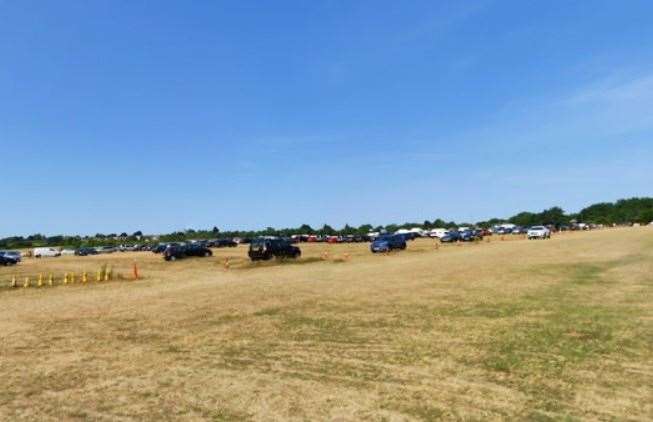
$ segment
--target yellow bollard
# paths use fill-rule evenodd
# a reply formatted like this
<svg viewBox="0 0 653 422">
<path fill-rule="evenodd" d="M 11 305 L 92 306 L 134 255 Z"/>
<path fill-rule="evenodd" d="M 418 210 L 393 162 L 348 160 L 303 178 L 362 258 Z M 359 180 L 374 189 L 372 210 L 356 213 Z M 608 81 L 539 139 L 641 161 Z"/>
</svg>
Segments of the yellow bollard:
<svg viewBox="0 0 653 422">
<path fill-rule="evenodd" d="M 227 271 L 229 270 L 230 266 L 229 257 L 225 258 L 224 266 L 224 270 Z"/>
<path fill-rule="evenodd" d="M 48 284 L 49 286 L 53 286 L 54 284 L 53 274 L 51 272 L 48 277 Z"/>
<path fill-rule="evenodd" d="M 13 288 L 17 287 L 16 276 L 13 276 L 12 278 L 11 287 Z"/>
<path fill-rule="evenodd" d="M 23 287 L 26 288 L 30 287 L 30 282 L 29 277 L 25 277 L 25 278 L 24 282 Z"/>
<path fill-rule="evenodd" d="M 96 281 L 98 282 L 102 281 L 102 277 L 101 270 L 98 270 L 96 273 Z"/>
<path fill-rule="evenodd" d="M 39 274 L 38 278 L 38 282 L 37 286 L 40 287 L 44 286 L 43 285 L 43 274 Z"/>
<path fill-rule="evenodd" d="M 110 279 L 110 274 L 109 270 L 106 270 L 105 268 L 104 277 L 104 281 L 109 281 Z"/>
<path fill-rule="evenodd" d="M 63 284 L 66 285 L 68 284 L 69 280 L 69 276 L 67 272 L 64 275 L 64 279 Z"/>
<path fill-rule="evenodd" d="M 82 283 L 85 284 L 88 282 L 88 275 L 86 271 L 85 270 L 82 274 Z"/>
<path fill-rule="evenodd" d="M 70 283 L 73 284 L 76 282 L 76 275 L 73 271 L 73 273 L 71 273 Z"/>
</svg>

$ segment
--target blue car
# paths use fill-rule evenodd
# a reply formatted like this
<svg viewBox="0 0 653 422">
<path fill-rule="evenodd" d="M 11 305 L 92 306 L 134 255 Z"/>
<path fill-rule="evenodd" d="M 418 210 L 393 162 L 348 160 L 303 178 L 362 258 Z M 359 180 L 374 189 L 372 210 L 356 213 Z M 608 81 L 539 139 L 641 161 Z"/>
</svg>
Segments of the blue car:
<svg viewBox="0 0 653 422">
<path fill-rule="evenodd" d="M 384 235 L 376 238 L 372 243 L 370 248 L 372 253 L 381 252 L 388 252 L 394 249 L 406 249 L 406 241 L 404 237 L 400 235 Z"/>
<path fill-rule="evenodd" d="M 453 243 L 462 240 L 462 238 L 460 232 L 452 230 L 440 238 L 440 242 L 445 243 Z"/>
</svg>

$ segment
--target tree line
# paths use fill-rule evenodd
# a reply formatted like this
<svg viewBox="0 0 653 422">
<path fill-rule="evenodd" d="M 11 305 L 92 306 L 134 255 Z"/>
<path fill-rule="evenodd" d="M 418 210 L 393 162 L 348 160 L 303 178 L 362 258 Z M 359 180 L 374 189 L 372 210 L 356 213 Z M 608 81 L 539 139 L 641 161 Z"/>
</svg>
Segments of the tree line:
<svg viewBox="0 0 653 422">
<path fill-rule="evenodd" d="M 196 230 L 192 229 L 155 236 L 145 236 L 140 230 L 130 234 L 125 232 L 105 234 L 98 233 L 93 236 L 47 236 L 36 234 L 24 237 L 16 236 L 0 239 L 0 249 L 15 249 L 48 246 L 75 248 L 86 246 L 92 247 L 96 246 L 141 243 L 147 240 L 157 240 L 163 242 L 223 238 L 251 238 L 261 236 L 289 236 L 297 234 L 324 235 L 364 235 L 373 231 L 381 231 L 394 232 L 398 230 L 419 227 L 426 230 L 436 228 L 454 228 L 464 226 L 488 227 L 507 222 L 522 226 L 549 224 L 557 226 L 567 225 L 574 221 L 606 225 L 639 223 L 647 224 L 653 221 L 653 197 L 622 199 L 615 202 L 604 202 L 591 205 L 576 213 L 567 213 L 561 208 L 556 206 L 539 212 L 521 212 L 507 219 L 495 218 L 474 223 L 447 221 L 437 218 L 431 221 L 427 220 L 420 223 L 410 222 L 380 226 L 365 224 L 356 227 L 348 225 L 338 229 L 326 224 L 321 227 L 314 228 L 307 224 L 294 228 L 276 229 L 270 226 L 263 230 L 247 231 L 221 231 L 217 226 L 207 230 Z"/>
</svg>

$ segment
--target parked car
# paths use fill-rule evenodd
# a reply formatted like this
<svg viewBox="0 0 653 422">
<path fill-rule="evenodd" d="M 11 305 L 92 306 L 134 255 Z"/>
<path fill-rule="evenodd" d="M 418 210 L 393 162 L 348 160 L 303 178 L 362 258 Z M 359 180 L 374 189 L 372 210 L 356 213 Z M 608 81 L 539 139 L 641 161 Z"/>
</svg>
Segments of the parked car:
<svg viewBox="0 0 653 422">
<path fill-rule="evenodd" d="M 444 236 L 448 233 L 448 230 L 444 228 L 436 228 L 429 231 L 428 236 L 434 238 L 440 238 Z"/>
<path fill-rule="evenodd" d="M 16 265 L 19 261 L 14 257 L 9 255 L 1 254 L 0 255 L 0 264 L 1 266 L 5 266 Z"/>
<path fill-rule="evenodd" d="M 225 247 L 237 247 L 238 243 L 230 239 L 218 239 L 213 242 L 213 246 L 218 248 Z"/>
<path fill-rule="evenodd" d="M 511 234 L 513 228 L 507 227 L 500 227 L 496 229 L 496 234 L 500 235 Z"/>
<path fill-rule="evenodd" d="M 171 243 L 160 243 L 157 245 L 152 247 L 151 250 L 152 252 L 157 254 L 159 253 L 163 253 L 166 249 L 167 247 L 172 246 L 181 246 L 181 244 L 179 243 L 173 242 Z"/>
<path fill-rule="evenodd" d="M 440 238 L 440 242 L 445 243 L 452 243 L 461 240 L 461 237 L 458 231 L 449 231 L 448 233 Z"/>
<path fill-rule="evenodd" d="M 112 253 L 117 252 L 118 249 L 116 247 L 112 246 L 101 246 L 96 248 L 96 251 L 101 254 L 104 253 Z"/>
<path fill-rule="evenodd" d="M 138 245 L 120 245 L 118 248 L 119 251 L 122 252 L 136 251 L 140 250 L 140 246 Z"/>
<path fill-rule="evenodd" d="M 461 241 L 471 241 L 478 240 L 482 239 L 482 235 L 478 231 L 474 230 L 464 230 L 458 232 L 460 242 Z"/>
<path fill-rule="evenodd" d="M 384 235 L 378 237 L 371 243 L 370 247 L 371 253 L 382 252 L 388 252 L 395 249 L 399 249 L 401 250 L 406 249 L 407 246 L 405 237 L 402 235 Z"/>
<path fill-rule="evenodd" d="M 62 250 L 61 251 L 61 255 L 64 256 L 70 256 L 75 255 L 75 252 L 77 252 L 73 249 L 64 249 Z"/>
<path fill-rule="evenodd" d="M 81 247 L 75 251 L 75 255 L 80 256 L 97 255 L 98 253 L 96 249 L 95 248 L 87 247 Z"/>
<path fill-rule="evenodd" d="M 549 239 L 551 235 L 550 231 L 547 227 L 543 226 L 533 226 L 527 231 L 527 235 L 528 239 Z"/>
<path fill-rule="evenodd" d="M 18 251 L 0 251 L 0 256 L 6 256 L 13 259 L 17 262 L 21 262 L 22 260 L 22 256 L 20 252 Z"/>
<path fill-rule="evenodd" d="M 253 240 L 250 244 L 248 255 L 252 261 L 263 260 L 268 260 L 274 257 L 283 257 L 298 258 L 301 254 L 301 250 L 296 246 L 292 245 L 289 241 L 282 239 L 259 238 Z"/>
<path fill-rule="evenodd" d="M 525 234 L 527 233 L 527 229 L 525 227 L 517 226 L 513 228 L 511 234 L 515 235 L 520 234 Z"/>
<path fill-rule="evenodd" d="M 47 257 L 57 257 L 61 256 L 61 255 L 60 251 L 54 248 L 48 247 L 38 247 L 40 248 L 35 248 L 33 252 L 33 256 L 36 258 Z"/>
<path fill-rule="evenodd" d="M 189 256 L 204 257 L 208 257 L 213 255 L 210 249 L 204 246 L 200 243 L 193 243 L 195 244 L 183 245 L 169 245 L 163 253 L 163 256 L 166 261 L 173 261 L 184 258 Z"/>
</svg>

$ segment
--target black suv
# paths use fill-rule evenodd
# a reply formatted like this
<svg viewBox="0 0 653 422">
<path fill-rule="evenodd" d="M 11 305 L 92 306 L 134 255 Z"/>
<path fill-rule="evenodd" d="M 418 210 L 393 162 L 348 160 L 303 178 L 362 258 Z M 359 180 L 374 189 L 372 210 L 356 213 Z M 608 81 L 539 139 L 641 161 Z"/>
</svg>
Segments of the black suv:
<svg viewBox="0 0 653 422">
<path fill-rule="evenodd" d="M 173 261 L 184 258 L 189 256 L 193 256 L 206 257 L 212 256 L 211 250 L 204 246 L 199 244 L 192 244 L 190 245 L 171 245 L 167 247 L 163 253 L 164 259 L 167 261 Z"/>
<path fill-rule="evenodd" d="M 285 257 L 298 258 L 301 254 L 301 250 L 297 247 L 292 245 L 289 240 L 281 239 L 272 239 L 260 238 L 258 239 L 254 239 L 250 244 L 248 255 L 252 261 L 263 260 L 268 260 L 274 257 Z"/>
</svg>

